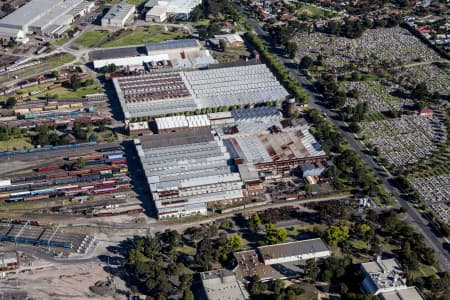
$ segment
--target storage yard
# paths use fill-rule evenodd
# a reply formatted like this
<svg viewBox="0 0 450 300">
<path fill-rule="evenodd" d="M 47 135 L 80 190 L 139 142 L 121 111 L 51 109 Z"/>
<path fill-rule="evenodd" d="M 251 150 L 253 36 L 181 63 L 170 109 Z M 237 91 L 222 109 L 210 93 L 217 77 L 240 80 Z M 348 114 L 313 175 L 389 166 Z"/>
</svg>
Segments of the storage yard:
<svg viewBox="0 0 450 300">
<path fill-rule="evenodd" d="M 79 234 L 66 234 L 58 227 L 55 229 L 44 227 L 30 225 L 28 221 L 23 224 L 5 223 L 0 223 L 0 241 L 5 242 L 21 243 L 39 246 L 48 247 L 62 248 L 66 251 L 82 254 L 86 253 L 92 247 L 95 240 L 95 237 Z"/>
<path fill-rule="evenodd" d="M 159 116 L 174 113 L 188 112 L 198 109 L 251 105 L 277 100 L 286 100 L 288 93 L 266 66 L 262 64 L 234 67 L 192 71 L 150 74 L 117 78 L 113 79 L 115 89 L 122 107 L 126 121 L 136 117 L 151 116 Z"/>
<path fill-rule="evenodd" d="M 29 160 L 28 156 L 38 154 L 36 153 L 23 153 L 15 155 L 1 156 L 6 158 L 2 164 L 6 164 L 2 175 L 3 179 L 0 183 L 0 198 L 2 202 L 0 211 L 31 212 L 37 215 L 47 216 L 56 215 L 82 215 L 90 217 L 129 214 L 136 214 L 144 212 L 131 189 L 131 180 L 128 176 L 127 158 L 120 145 L 115 144 L 91 145 L 81 145 L 77 148 L 72 147 L 51 149 L 39 153 L 39 160 Z"/>
</svg>

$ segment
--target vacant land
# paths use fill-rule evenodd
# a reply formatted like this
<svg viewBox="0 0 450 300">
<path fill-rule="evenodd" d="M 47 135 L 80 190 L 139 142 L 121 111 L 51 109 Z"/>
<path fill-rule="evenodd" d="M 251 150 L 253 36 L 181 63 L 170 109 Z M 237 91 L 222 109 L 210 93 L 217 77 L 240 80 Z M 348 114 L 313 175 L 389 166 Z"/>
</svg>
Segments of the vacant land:
<svg viewBox="0 0 450 300">
<path fill-rule="evenodd" d="M 242 59 L 244 58 L 242 57 L 247 57 L 251 54 L 250 53 L 245 47 L 236 47 L 232 48 L 228 47 L 225 51 L 215 51 L 212 53 L 214 58 L 220 63 L 224 63 L 238 61 Z"/>
<path fill-rule="evenodd" d="M 30 143 L 29 138 L 23 137 L 21 138 L 13 138 L 7 141 L 0 141 L 0 152 L 4 151 L 19 150 L 31 148 L 35 147 Z"/>
<path fill-rule="evenodd" d="M 305 17 L 313 19 L 322 19 L 326 17 L 331 17 L 336 15 L 336 13 L 322 9 L 318 7 L 311 5 L 306 4 L 302 4 L 298 10 L 297 11 L 296 16 L 297 14 L 300 18 Z"/>
<path fill-rule="evenodd" d="M 126 30 L 122 32 L 116 37 L 111 40 L 101 45 L 101 47 L 115 47 L 124 46 L 145 44 L 150 43 L 157 43 L 162 42 L 167 40 L 188 38 L 188 36 L 186 33 L 180 30 L 170 31 L 165 31 L 163 26 L 150 26 L 146 28 L 140 28 L 133 30 Z"/>
<path fill-rule="evenodd" d="M 93 30 L 95 31 L 90 31 L 86 32 L 79 37 L 75 42 L 80 45 L 87 47 L 93 47 L 98 45 L 102 43 L 108 37 L 109 33 L 108 31 L 100 30 Z"/>
</svg>

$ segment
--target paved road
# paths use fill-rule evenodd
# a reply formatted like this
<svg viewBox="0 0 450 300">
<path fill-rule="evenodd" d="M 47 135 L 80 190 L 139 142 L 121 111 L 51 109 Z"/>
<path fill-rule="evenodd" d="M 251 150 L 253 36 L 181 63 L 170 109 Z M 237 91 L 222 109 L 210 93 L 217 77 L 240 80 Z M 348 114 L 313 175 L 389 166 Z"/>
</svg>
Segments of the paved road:
<svg viewBox="0 0 450 300">
<path fill-rule="evenodd" d="M 427 244 L 434 249 L 439 261 L 438 266 L 440 270 L 450 271 L 450 256 L 448 252 L 443 246 L 444 240 L 436 235 L 431 228 L 432 225 L 419 214 L 408 202 L 401 198 L 400 193 L 396 188 L 389 183 L 388 178 L 384 176 L 384 172 L 380 171 L 383 167 L 377 164 L 372 157 L 364 152 L 365 148 L 353 135 L 344 129 L 346 127 L 343 122 L 338 120 L 336 113 L 324 106 L 321 100 L 321 95 L 317 93 L 312 85 L 305 76 L 300 75 L 295 63 L 294 65 L 290 59 L 278 54 L 278 58 L 284 63 L 291 73 L 308 93 L 311 98 L 310 108 L 315 108 L 322 112 L 334 125 L 342 134 L 354 151 L 362 158 L 364 163 L 372 169 L 377 176 L 381 179 L 386 190 L 392 194 L 394 199 L 402 206 L 407 208 L 408 216 L 407 221 L 417 227 L 424 237 Z M 261 36 L 269 34 L 262 29 L 261 25 L 257 21 L 246 16 L 247 21 L 251 24 L 255 33 Z"/>
</svg>

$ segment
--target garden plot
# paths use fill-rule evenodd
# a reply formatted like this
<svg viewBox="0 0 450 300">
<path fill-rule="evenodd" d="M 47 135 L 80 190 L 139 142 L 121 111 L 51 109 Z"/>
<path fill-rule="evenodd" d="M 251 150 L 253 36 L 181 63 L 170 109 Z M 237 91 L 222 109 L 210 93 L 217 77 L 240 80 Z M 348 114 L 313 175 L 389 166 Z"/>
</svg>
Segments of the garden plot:
<svg viewBox="0 0 450 300">
<path fill-rule="evenodd" d="M 445 130 L 437 117 L 433 116 L 415 116 L 403 116 L 399 119 L 395 119 L 371 122 L 365 122 L 361 123 L 362 130 L 361 135 L 365 138 L 367 143 L 381 150 L 381 154 L 389 163 L 395 167 L 417 164 L 420 160 L 427 159 L 435 153 L 438 149 L 435 142 L 444 142 L 446 138 Z"/>
<path fill-rule="evenodd" d="M 385 111 L 394 110 L 398 111 L 406 106 L 409 106 L 413 104 L 410 99 L 401 98 L 391 95 L 399 88 L 395 85 L 373 81 L 350 81 L 345 83 L 345 87 L 348 91 L 353 89 L 359 91 L 359 99 L 349 98 L 347 100 L 347 104 L 353 106 L 358 103 L 365 102 L 369 102 L 369 112 L 381 112 Z"/>
<path fill-rule="evenodd" d="M 301 57 L 308 55 L 312 57 L 322 54 L 325 58 L 325 63 L 338 67 L 353 62 L 362 63 L 365 65 L 378 65 L 395 66 L 412 63 L 418 61 L 433 61 L 441 59 L 437 54 L 405 29 L 398 27 L 392 28 L 382 28 L 366 30 L 360 38 L 356 39 L 350 39 L 322 33 L 301 33 L 295 37 L 298 45 L 298 56 Z"/>
</svg>

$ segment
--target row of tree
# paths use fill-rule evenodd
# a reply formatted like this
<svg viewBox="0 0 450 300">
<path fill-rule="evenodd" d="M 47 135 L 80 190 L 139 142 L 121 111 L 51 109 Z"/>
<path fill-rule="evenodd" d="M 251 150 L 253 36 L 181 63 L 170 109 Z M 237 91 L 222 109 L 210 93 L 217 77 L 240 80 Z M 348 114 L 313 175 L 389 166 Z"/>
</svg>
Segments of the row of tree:
<svg viewBox="0 0 450 300">
<path fill-rule="evenodd" d="M 253 33 L 249 32 L 245 34 L 246 39 L 251 43 L 256 50 L 257 50 L 264 61 L 268 66 L 275 74 L 278 79 L 295 98 L 297 102 L 302 103 L 307 103 L 309 100 L 309 98 L 305 91 L 301 88 L 296 79 L 292 77 L 287 69 L 280 60 L 277 59 L 267 48 L 263 41 L 256 35 Z"/>
</svg>

